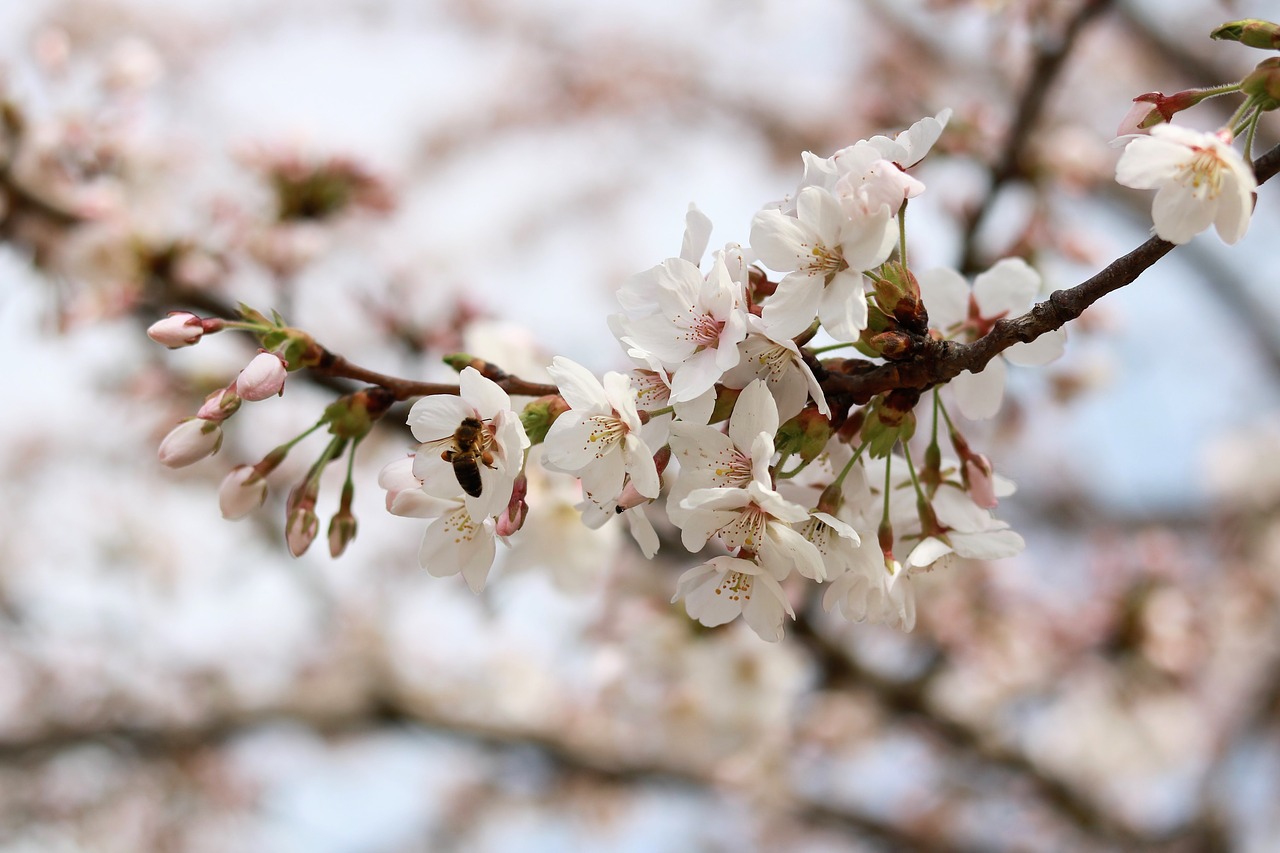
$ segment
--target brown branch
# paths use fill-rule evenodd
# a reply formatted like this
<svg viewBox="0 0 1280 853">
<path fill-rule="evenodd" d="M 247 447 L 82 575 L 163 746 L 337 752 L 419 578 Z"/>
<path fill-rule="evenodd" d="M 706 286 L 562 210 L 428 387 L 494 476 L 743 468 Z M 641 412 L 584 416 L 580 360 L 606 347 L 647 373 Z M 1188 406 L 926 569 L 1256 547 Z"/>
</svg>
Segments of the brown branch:
<svg viewBox="0 0 1280 853">
<path fill-rule="evenodd" d="M 355 364 L 343 357 L 319 346 L 322 352 L 317 366 L 310 368 L 312 372 L 325 377 L 350 379 L 382 387 L 391 393 L 397 401 L 403 401 L 413 397 L 448 394 L 459 395 L 459 385 L 451 384 L 414 381 L 388 375 Z M 555 385 L 531 382 L 507 373 L 497 366 L 474 358 L 470 364 L 511 395 L 540 397 L 559 394 L 559 389 Z"/>
<path fill-rule="evenodd" d="M 1069 20 L 1061 35 L 1055 40 L 1043 39 L 1035 57 L 1030 75 L 1023 89 L 999 159 L 989 169 L 991 183 L 979 206 L 971 212 L 965 224 L 962 240 L 963 251 L 960 270 L 971 274 L 981 266 L 977 254 L 977 232 L 1004 185 L 1024 174 L 1023 156 L 1032 131 L 1039 120 L 1047 100 L 1047 94 L 1060 74 L 1086 25 L 1109 8 L 1113 0 L 1084 0 L 1075 15 Z"/>
<path fill-rule="evenodd" d="M 861 405 L 877 395 L 898 389 L 924 390 L 948 381 L 965 371 L 979 372 L 997 355 L 1019 342 L 1030 342 L 1078 317 L 1090 306 L 1104 296 L 1135 281 L 1142 273 L 1174 248 L 1174 244 L 1154 236 L 1134 250 L 1118 259 L 1086 281 L 1069 289 L 1056 291 L 1021 317 L 1001 319 L 986 336 L 968 344 L 925 338 L 918 339 L 917 351 L 910 360 L 875 366 L 861 359 L 823 361 L 825 375 L 820 377 L 825 391 L 846 396 Z M 1253 167 L 1260 185 L 1280 171 L 1280 144 L 1253 162 Z"/>
</svg>

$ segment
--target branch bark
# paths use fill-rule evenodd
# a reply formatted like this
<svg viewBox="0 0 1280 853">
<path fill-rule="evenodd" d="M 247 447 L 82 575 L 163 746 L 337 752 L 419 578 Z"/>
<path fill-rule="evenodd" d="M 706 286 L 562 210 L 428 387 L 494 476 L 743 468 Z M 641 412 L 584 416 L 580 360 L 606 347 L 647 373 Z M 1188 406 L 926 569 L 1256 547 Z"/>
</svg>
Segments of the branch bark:
<svg viewBox="0 0 1280 853">
<path fill-rule="evenodd" d="M 997 355 L 1018 342 L 1029 342 L 1076 319 L 1090 306 L 1104 296 L 1135 281 L 1142 273 L 1175 248 L 1175 244 L 1153 237 L 1134 250 L 1116 260 L 1092 277 L 1073 288 L 1056 291 L 1023 316 L 999 320 L 987 335 L 969 344 L 926 338 L 919 339 L 915 355 L 909 360 L 876 366 L 862 359 L 828 360 L 822 364 L 826 374 L 819 377 L 825 391 L 845 395 L 857 404 L 867 403 L 873 396 L 897 389 L 925 390 L 948 381 L 965 371 L 979 372 Z M 1280 170 L 1280 144 L 1253 162 L 1259 185 L 1270 179 Z"/>
</svg>

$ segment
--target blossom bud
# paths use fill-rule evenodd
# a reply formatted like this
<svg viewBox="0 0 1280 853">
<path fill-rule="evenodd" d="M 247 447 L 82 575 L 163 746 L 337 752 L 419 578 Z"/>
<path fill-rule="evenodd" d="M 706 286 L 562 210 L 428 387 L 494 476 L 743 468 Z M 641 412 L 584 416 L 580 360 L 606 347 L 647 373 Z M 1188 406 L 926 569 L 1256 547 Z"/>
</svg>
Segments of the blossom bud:
<svg viewBox="0 0 1280 853">
<path fill-rule="evenodd" d="M 779 427 L 776 439 L 776 449 L 782 453 L 799 455 L 804 462 L 810 462 L 823 452 L 833 432 L 829 419 L 812 407 L 808 407 Z"/>
<path fill-rule="evenodd" d="M 168 316 L 152 324 L 147 328 L 147 335 L 154 341 L 172 349 L 193 345 L 201 339 L 205 331 L 200 318 L 188 312 L 170 312 Z"/>
<path fill-rule="evenodd" d="M 313 510 L 309 507 L 299 507 L 289 514 L 286 530 L 286 540 L 290 553 L 295 557 L 300 557 L 309 547 L 318 533 L 319 519 Z"/>
<path fill-rule="evenodd" d="M 969 495 L 976 505 L 985 509 L 995 509 L 998 505 L 998 500 L 995 494 L 992 468 L 990 463 L 985 456 L 978 454 L 965 460 L 963 470 L 962 477 Z"/>
<path fill-rule="evenodd" d="M 393 393 L 379 387 L 371 387 L 342 397 L 332 403 L 325 409 L 324 419 L 329 425 L 329 431 L 333 435 L 353 441 L 362 439 L 372 429 L 373 425 L 390 407 L 395 401 Z"/>
<path fill-rule="evenodd" d="M 925 309 L 917 280 L 912 272 L 899 262 L 892 262 L 884 265 L 882 277 L 877 279 L 874 286 L 876 302 L 881 309 L 909 331 L 919 335 L 928 334 L 928 315 Z"/>
<path fill-rule="evenodd" d="M 191 418 L 182 422 L 168 433 L 161 443 L 158 452 L 159 461 L 168 467 L 175 468 L 186 466 L 216 453 L 221 445 L 223 436 L 219 423 L 199 418 Z"/>
<path fill-rule="evenodd" d="M 898 441 L 907 442 L 915 433 L 916 421 L 913 409 L 919 398 L 919 392 L 908 389 L 898 389 L 874 401 L 870 407 L 861 434 L 863 439 L 869 443 L 868 450 L 873 457 L 880 458 L 888 455 Z"/>
<path fill-rule="evenodd" d="M 536 445 L 543 442 L 551 426 L 558 417 L 570 408 L 564 399 L 558 395 L 549 395 L 534 400 L 527 404 L 520 414 L 520 420 L 531 443 Z"/>
<path fill-rule="evenodd" d="M 495 535 L 505 538 L 513 534 L 522 528 L 528 513 L 527 495 L 528 485 L 526 476 L 522 472 L 517 478 L 514 484 L 512 495 L 503 513 L 496 518 Z"/>
<path fill-rule="evenodd" d="M 885 331 L 871 336 L 867 342 L 870 347 L 880 356 L 891 361 L 908 359 L 913 356 L 919 346 L 917 339 L 905 332 L 899 331 Z"/>
<path fill-rule="evenodd" d="M 219 488 L 219 505 L 222 516 L 229 520 L 239 520 L 264 503 L 267 496 L 267 483 L 254 467 L 242 464 L 235 467 L 227 474 Z"/>
<path fill-rule="evenodd" d="M 207 396 L 197 413 L 197 418 L 220 423 L 235 413 L 241 407 L 241 397 L 234 391 L 234 383 L 226 388 L 216 390 Z"/>
<path fill-rule="evenodd" d="M 349 544 L 356 536 L 358 524 L 351 508 L 354 491 L 353 485 L 349 480 L 344 486 L 341 498 L 339 511 L 332 517 L 328 532 L 328 539 L 330 554 L 335 559 L 342 555 Z"/>
<path fill-rule="evenodd" d="M 1275 23 L 1258 19 L 1244 19 L 1223 24 L 1211 31 L 1210 37 L 1216 40 L 1227 40 L 1236 41 L 1244 45 L 1261 49 L 1280 49 L 1280 25 Z"/>
<path fill-rule="evenodd" d="M 250 401 L 260 401 L 282 393 L 287 373 L 285 363 L 279 355 L 263 350 L 240 372 L 235 384 L 236 392 L 242 399 Z"/>
<path fill-rule="evenodd" d="M 1280 105 L 1280 57 L 1273 57 L 1259 63 L 1252 72 L 1243 79 L 1241 85 L 1241 91 L 1257 100 L 1263 110 L 1272 110 Z"/>
</svg>

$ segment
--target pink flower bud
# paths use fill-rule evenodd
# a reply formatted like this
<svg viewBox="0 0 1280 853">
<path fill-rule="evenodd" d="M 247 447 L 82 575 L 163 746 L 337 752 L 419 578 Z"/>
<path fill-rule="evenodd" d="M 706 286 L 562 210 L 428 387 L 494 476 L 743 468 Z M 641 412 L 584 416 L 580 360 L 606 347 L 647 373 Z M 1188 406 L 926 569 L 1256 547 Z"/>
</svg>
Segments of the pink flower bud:
<svg viewBox="0 0 1280 853">
<path fill-rule="evenodd" d="M 192 345 L 198 342 L 204 334 L 204 328 L 201 319 L 197 316 L 188 312 L 171 312 L 168 316 L 152 324 L 147 331 L 147 335 L 154 341 L 172 349 Z"/>
<path fill-rule="evenodd" d="M 208 395 L 195 416 L 205 420 L 219 422 L 226 420 L 238 410 L 241 404 L 241 398 L 235 393 L 234 384 L 225 388 L 216 390 Z"/>
<path fill-rule="evenodd" d="M 222 516 L 229 520 L 236 520 L 244 517 L 264 503 L 267 496 L 267 481 L 259 476 L 252 465 L 238 465 L 227 474 L 219 488 L 219 505 Z"/>
<path fill-rule="evenodd" d="M 282 393 L 287 373 L 284 361 L 278 354 L 262 351 L 242 370 L 236 381 L 236 393 L 246 401 L 259 401 Z"/>
<path fill-rule="evenodd" d="M 505 538 L 513 534 L 522 528 L 528 513 L 527 495 L 528 487 L 527 479 L 522 472 L 515 481 L 511 498 L 503 513 L 496 518 L 495 531 L 497 536 Z"/>
<path fill-rule="evenodd" d="M 184 467 L 216 453 L 221 446 L 223 434 L 218 423 L 198 418 L 192 418 L 182 422 L 167 434 L 162 441 L 158 451 L 159 462 L 173 468 Z"/>
<path fill-rule="evenodd" d="M 997 507 L 998 500 L 994 492 L 992 469 L 988 459 L 980 454 L 976 454 L 966 459 L 964 466 L 964 471 L 970 496 L 976 505 L 985 509 L 993 509 Z"/>
<path fill-rule="evenodd" d="M 317 535 L 319 527 L 319 520 L 314 511 L 309 506 L 296 508 L 289 516 L 286 531 L 286 540 L 290 553 L 295 557 L 300 557 L 309 547 Z"/>
</svg>

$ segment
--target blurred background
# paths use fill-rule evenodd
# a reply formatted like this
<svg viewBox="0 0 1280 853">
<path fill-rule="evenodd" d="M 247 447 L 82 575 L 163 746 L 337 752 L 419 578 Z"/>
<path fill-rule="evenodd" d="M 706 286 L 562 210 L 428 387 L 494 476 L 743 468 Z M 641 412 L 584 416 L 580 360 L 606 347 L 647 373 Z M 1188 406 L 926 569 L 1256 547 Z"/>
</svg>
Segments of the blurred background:
<svg viewBox="0 0 1280 853">
<path fill-rule="evenodd" d="M 339 561 L 317 546 L 295 561 L 283 546 L 283 497 L 323 446 L 304 443 L 274 476 L 268 506 L 244 522 L 222 522 L 215 492 L 223 475 L 311 425 L 336 391 L 295 374 L 283 399 L 247 405 L 230 423 L 221 454 L 177 472 L 156 463 L 157 441 L 248 362 L 255 345 L 226 334 L 171 353 L 145 339 L 144 327 L 171 308 L 275 310 L 358 364 L 409 378 L 449 380 L 441 355 L 464 349 L 533 380 L 553 353 L 604 371 L 627 364 L 604 321 L 625 278 L 677 253 L 690 201 L 714 220 L 713 246 L 747 239 L 752 214 L 796 185 L 803 149 L 821 154 L 953 107 L 949 130 L 920 174 L 929 191 L 909 208 L 913 264 L 981 271 L 1004 254 L 1027 256 L 1053 289 L 1074 285 L 1148 236 L 1150 195 L 1116 187 L 1111 139 L 1133 96 L 1236 80 L 1266 54 L 1206 37 L 1222 21 L 1275 12 L 1273 3 L 1146 0 L 651 0 L 645 4 L 580 0 L 28 0 L 0 4 L 0 354 L 8 368 L 0 441 L 0 851 L 897 850 L 1280 850 L 1280 303 L 1272 254 L 1280 209 L 1265 186 L 1248 236 L 1231 250 L 1205 234 L 1081 317 L 1060 363 L 1014 375 L 1002 416 L 965 433 L 1021 490 L 999 510 L 1029 542 L 1017 560 L 959 566 L 920 577 L 920 623 L 911 635 L 836 619 L 802 598 L 784 643 L 764 644 L 742 623 L 706 631 L 667 602 L 689 555 L 671 546 L 649 563 L 618 528 L 586 532 L 551 484 L 516 549 L 504 553 L 481 596 L 417 567 L 422 522 L 387 515 L 375 472 L 413 446 L 394 416 L 360 448 L 357 539 Z M 1223 99 L 1178 118 L 1206 130 L 1220 125 L 1239 102 Z M 336 509 L 340 476 L 322 494 L 321 519 Z M 1276 142 L 1270 121 L 1255 152 Z"/>
</svg>

